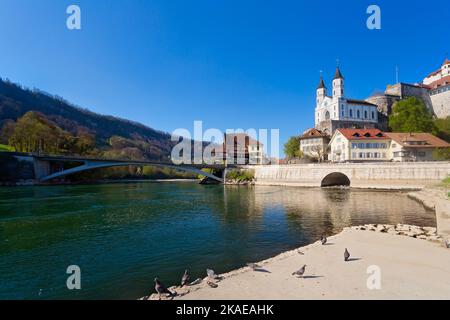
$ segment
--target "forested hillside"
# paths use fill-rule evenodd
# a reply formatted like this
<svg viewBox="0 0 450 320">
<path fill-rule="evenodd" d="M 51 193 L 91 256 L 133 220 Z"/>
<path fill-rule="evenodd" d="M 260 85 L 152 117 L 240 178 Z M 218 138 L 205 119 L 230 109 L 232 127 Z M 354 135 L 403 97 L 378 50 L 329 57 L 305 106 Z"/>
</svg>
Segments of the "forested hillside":
<svg viewBox="0 0 450 320">
<path fill-rule="evenodd" d="M 0 144 L 9 145 L 13 144 L 17 151 L 25 151 L 32 152 L 37 151 L 55 154 L 70 154 L 106 156 L 113 158 L 126 158 L 156 160 L 167 160 L 173 145 L 169 134 L 155 130 L 138 123 L 110 116 L 101 115 L 73 105 L 61 98 L 38 90 L 30 90 L 0 78 Z"/>
</svg>

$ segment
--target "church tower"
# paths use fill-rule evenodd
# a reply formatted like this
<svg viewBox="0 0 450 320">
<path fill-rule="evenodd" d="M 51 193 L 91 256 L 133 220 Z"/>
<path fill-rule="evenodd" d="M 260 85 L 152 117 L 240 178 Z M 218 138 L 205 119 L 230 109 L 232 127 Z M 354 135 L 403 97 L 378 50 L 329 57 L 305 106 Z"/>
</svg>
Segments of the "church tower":
<svg viewBox="0 0 450 320">
<path fill-rule="evenodd" d="M 326 95 L 326 87 L 322 77 L 322 74 L 320 77 L 320 81 L 316 91 L 316 106 L 319 106 L 323 101 Z"/>
<path fill-rule="evenodd" d="M 336 70 L 332 85 L 333 87 L 333 99 L 336 98 L 340 98 L 344 97 L 344 78 L 342 75 L 339 67 L 337 67 Z"/>
</svg>

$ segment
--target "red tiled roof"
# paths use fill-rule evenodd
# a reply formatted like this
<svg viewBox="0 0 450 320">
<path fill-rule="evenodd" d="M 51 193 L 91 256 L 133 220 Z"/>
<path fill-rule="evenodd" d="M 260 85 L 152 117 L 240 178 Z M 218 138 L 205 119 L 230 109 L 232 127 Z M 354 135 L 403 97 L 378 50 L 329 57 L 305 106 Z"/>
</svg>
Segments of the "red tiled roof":
<svg viewBox="0 0 450 320">
<path fill-rule="evenodd" d="M 396 142 L 405 147 L 409 147 L 424 148 L 424 147 L 435 148 L 439 147 L 446 148 L 450 147 L 450 144 L 443 140 L 429 133 L 393 133 L 389 132 L 384 134 L 388 135 L 387 136 Z M 409 144 L 409 142 L 421 142 L 426 144 L 421 144 L 413 145 Z"/>
<path fill-rule="evenodd" d="M 447 58 L 446 58 L 442 65 L 443 66 L 449 64 L 450 64 L 450 60 Z"/>
<path fill-rule="evenodd" d="M 318 137 L 328 137 L 328 135 L 324 133 L 323 134 L 320 130 L 313 128 L 310 129 L 304 132 L 304 133 L 301 137 L 300 135 L 300 139 L 304 139 Z"/>
<path fill-rule="evenodd" d="M 450 84 L 450 75 L 448 76 L 446 76 L 427 85 L 433 89 L 437 88 L 444 85 Z"/>
<path fill-rule="evenodd" d="M 439 70 L 437 70 L 433 72 L 426 76 L 426 78 L 428 78 L 438 74 L 442 71 L 441 70 L 440 68 Z"/>
<path fill-rule="evenodd" d="M 346 139 L 351 140 L 357 140 L 376 139 L 390 139 L 383 132 L 378 129 L 354 129 L 340 128 L 342 129 L 337 129 Z"/>
</svg>

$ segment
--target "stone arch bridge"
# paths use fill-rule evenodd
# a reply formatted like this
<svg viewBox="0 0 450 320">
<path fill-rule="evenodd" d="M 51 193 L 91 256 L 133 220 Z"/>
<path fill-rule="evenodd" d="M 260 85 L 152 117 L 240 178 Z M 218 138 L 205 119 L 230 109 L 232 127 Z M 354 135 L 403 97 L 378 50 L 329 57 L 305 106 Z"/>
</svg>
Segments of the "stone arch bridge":
<svg viewBox="0 0 450 320">
<path fill-rule="evenodd" d="M 426 185 L 439 182 L 450 175 L 450 162 L 411 162 L 407 163 L 393 162 L 378 162 L 376 163 L 350 163 L 328 164 L 307 164 L 264 166 L 254 166 L 248 167 L 254 170 L 257 184 L 276 185 L 284 185 L 317 187 L 340 186 L 348 186 L 366 188 L 380 188 L 395 189 L 399 187 L 415 189 L 422 188 Z"/>
</svg>

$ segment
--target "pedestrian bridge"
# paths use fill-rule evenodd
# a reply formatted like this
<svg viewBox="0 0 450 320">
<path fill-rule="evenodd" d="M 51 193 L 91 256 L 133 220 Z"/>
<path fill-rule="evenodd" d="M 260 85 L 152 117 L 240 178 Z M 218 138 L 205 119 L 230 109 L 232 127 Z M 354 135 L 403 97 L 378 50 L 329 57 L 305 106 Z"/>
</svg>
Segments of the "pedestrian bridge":
<svg viewBox="0 0 450 320">
<path fill-rule="evenodd" d="M 304 186 L 315 187 L 346 186 L 368 188 L 421 188 L 428 184 L 439 182 L 450 175 L 450 162 L 412 162 L 406 163 L 378 162 L 376 163 L 350 163 L 328 164 L 306 164 L 263 166 L 248 166 L 256 173 L 254 174 L 258 184 Z"/>
<path fill-rule="evenodd" d="M 222 171 L 225 169 L 224 165 L 213 165 L 199 164 L 179 165 L 168 162 L 148 161 L 116 160 L 110 159 L 84 158 L 57 156 L 44 156 L 22 153 L 8 153 L 8 155 L 14 156 L 17 160 L 31 162 L 33 163 L 35 179 L 40 182 L 46 182 L 57 179 L 60 179 L 66 176 L 90 170 L 102 168 L 129 166 L 149 166 L 171 168 L 180 171 L 195 173 L 223 183 L 223 178 L 201 170 L 207 168 L 217 169 L 217 171 Z"/>
</svg>

